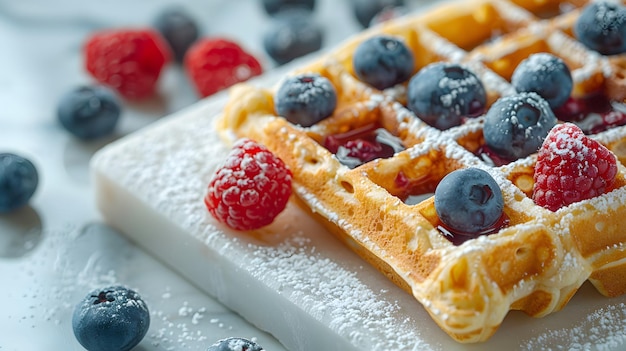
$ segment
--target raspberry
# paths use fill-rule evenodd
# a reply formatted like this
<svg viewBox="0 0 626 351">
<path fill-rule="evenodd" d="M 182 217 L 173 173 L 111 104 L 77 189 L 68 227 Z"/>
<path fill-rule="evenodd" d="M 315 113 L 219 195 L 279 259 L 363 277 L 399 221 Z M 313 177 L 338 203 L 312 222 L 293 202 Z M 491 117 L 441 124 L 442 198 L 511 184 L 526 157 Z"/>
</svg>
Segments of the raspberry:
<svg viewBox="0 0 626 351">
<path fill-rule="evenodd" d="M 615 156 L 605 147 L 596 141 L 584 135 L 581 129 L 572 123 L 565 123 L 556 126 L 551 130 L 539 151 L 535 168 L 534 179 L 533 200 L 539 205 L 553 211 L 572 203 L 598 196 L 612 190 L 617 172 L 617 162 Z"/>
<path fill-rule="evenodd" d="M 213 38 L 205 38 L 195 43 L 189 50 L 184 59 L 184 66 L 197 91 L 204 97 L 211 95 L 221 90 L 248 79 L 261 74 L 263 70 L 258 60 L 253 56 L 246 52 L 237 44 L 231 41 L 225 39 Z"/>
<path fill-rule="evenodd" d="M 170 61 L 171 57 L 168 45 L 156 31 L 148 29 L 122 29 L 102 31 L 95 34 L 88 39 L 84 49 L 86 69 L 97 81 L 114 89 L 127 99 L 135 100 L 145 98 L 154 94 L 162 68 Z"/>
<path fill-rule="evenodd" d="M 218 170 L 210 181 L 205 201 L 208 210 L 217 220 L 236 230 L 250 230 L 260 228 L 271 223 L 278 214 L 284 210 L 292 191 L 291 185 L 292 179 L 292 174 L 283 161 L 263 146 L 249 139 L 242 139 L 234 145 L 223 166 Z"/>
</svg>

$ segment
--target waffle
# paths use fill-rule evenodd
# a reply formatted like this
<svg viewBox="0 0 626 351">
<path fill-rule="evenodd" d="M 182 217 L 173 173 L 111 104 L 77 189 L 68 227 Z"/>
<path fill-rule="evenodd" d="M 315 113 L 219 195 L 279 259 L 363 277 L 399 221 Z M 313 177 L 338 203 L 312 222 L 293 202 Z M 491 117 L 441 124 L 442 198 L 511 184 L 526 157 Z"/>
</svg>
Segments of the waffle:
<svg viewBox="0 0 626 351">
<path fill-rule="evenodd" d="M 315 72 L 329 79 L 337 89 L 338 103 L 332 116 L 310 127 L 295 126 L 274 113 L 273 95 L 278 86 L 258 87 L 248 82 L 231 88 L 229 101 L 217 122 L 217 128 L 228 142 L 245 136 L 262 143 L 284 160 L 294 174 L 295 200 L 358 254 L 419 301 L 441 328 L 455 340 L 466 343 L 486 341 L 494 334 L 510 310 L 521 310 L 531 316 L 540 317 L 562 309 L 587 279 L 605 296 L 617 296 L 626 292 L 626 233 L 623 227 L 626 215 L 626 126 L 618 126 L 591 136 L 615 153 L 618 160 L 618 172 L 615 189 L 609 193 L 573 204 L 553 212 L 536 205 L 532 199 L 535 154 L 501 166 L 493 166 L 475 153 L 483 143 L 482 116 L 444 131 L 429 127 L 406 108 L 406 82 L 381 92 L 356 79 L 351 62 L 352 54 L 359 43 L 373 35 L 384 34 L 401 37 L 415 55 L 416 71 L 435 61 L 458 62 L 468 67 L 484 82 L 488 106 L 500 97 L 515 93 L 509 81 L 517 64 L 534 52 L 549 52 L 562 58 L 571 70 L 574 81 L 573 98 L 599 93 L 621 103 L 626 96 L 626 55 L 606 57 L 587 49 L 572 36 L 572 25 L 587 1 L 473 0 L 447 2 L 422 12 L 389 21 L 360 33 L 333 50 L 293 70 L 290 74 Z M 509 223 L 495 233 L 469 240 L 460 245 L 453 244 L 442 235 L 434 206 L 434 190 L 441 179 L 453 170 L 476 166 L 491 174 L 502 190 Z M 343 165 L 321 144 L 325 136 L 346 132 L 372 124 L 379 125 L 401 139 L 406 148 L 389 158 L 377 159 L 353 168 Z"/>
</svg>

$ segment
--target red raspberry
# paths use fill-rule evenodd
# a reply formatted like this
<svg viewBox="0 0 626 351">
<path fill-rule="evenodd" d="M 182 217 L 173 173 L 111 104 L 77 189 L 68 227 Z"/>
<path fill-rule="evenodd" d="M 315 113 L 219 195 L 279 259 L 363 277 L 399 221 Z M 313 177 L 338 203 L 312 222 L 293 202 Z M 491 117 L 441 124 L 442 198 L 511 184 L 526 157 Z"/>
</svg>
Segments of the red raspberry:
<svg viewBox="0 0 626 351">
<path fill-rule="evenodd" d="M 584 135 L 581 129 L 572 123 L 564 123 L 554 127 L 544 141 L 539 151 L 535 167 L 534 180 L 533 200 L 538 204 L 552 211 L 575 202 L 595 197 L 610 191 L 613 187 L 617 170 L 617 164 L 616 157 L 605 147 L 596 141 Z"/>
<path fill-rule="evenodd" d="M 250 230 L 260 228 L 271 223 L 278 214 L 283 211 L 292 192 L 291 184 L 292 174 L 283 161 L 263 146 L 249 139 L 242 139 L 234 145 L 224 164 L 214 175 L 209 184 L 208 191 L 204 201 L 210 213 L 219 221 L 236 230 Z"/>
<path fill-rule="evenodd" d="M 205 38 L 195 43 L 189 50 L 185 56 L 184 62 L 185 68 L 191 80 L 201 96 L 206 97 L 226 88 L 255 76 L 260 75 L 263 71 L 261 65 L 257 59 L 243 50 L 240 46 L 233 42 L 223 39 L 215 39 Z"/>
<path fill-rule="evenodd" d="M 158 79 L 162 69 L 171 59 L 171 54 L 167 44 L 158 32 L 148 29 L 123 29 L 119 30 L 107 30 L 95 33 L 87 41 L 84 48 L 86 69 L 97 81 L 118 91 L 123 97 L 134 100 L 150 97 L 155 91 Z"/>
</svg>

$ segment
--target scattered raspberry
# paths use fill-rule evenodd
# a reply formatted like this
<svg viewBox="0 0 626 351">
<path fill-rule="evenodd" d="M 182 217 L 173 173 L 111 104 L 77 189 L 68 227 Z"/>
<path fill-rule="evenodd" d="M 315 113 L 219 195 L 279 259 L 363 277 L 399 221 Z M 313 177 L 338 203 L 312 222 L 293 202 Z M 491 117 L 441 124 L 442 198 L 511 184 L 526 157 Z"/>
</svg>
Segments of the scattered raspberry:
<svg viewBox="0 0 626 351">
<path fill-rule="evenodd" d="M 197 42 L 190 48 L 185 57 L 184 64 L 187 71 L 199 94 L 205 97 L 262 73 L 262 67 L 257 59 L 243 50 L 240 46 L 233 42 L 223 39 L 206 38 Z"/>
<path fill-rule="evenodd" d="M 552 211 L 575 202 L 595 197 L 612 190 L 617 172 L 617 162 L 615 156 L 605 147 L 594 140 L 584 135 L 580 128 L 571 123 L 556 125 L 550 132 L 539 151 L 534 176 L 535 184 L 533 194 L 533 200 L 538 204 Z"/>
<path fill-rule="evenodd" d="M 114 89 L 126 98 L 135 100 L 148 97 L 155 92 L 159 76 L 164 65 L 170 61 L 171 55 L 167 44 L 157 32 L 149 29 L 123 29 L 119 30 L 108 30 L 99 32 L 90 37 L 86 43 L 85 48 L 86 70 L 98 81 Z"/>
<path fill-rule="evenodd" d="M 292 173 L 279 158 L 263 146 L 249 139 L 243 139 L 235 144 L 224 164 L 211 179 L 205 199 L 205 203 L 210 213 L 219 221 L 236 230 L 250 230 L 260 228 L 271 223 L 278 214 L 285 208 L 292 191 L 291 185 Z"/>
</svg>

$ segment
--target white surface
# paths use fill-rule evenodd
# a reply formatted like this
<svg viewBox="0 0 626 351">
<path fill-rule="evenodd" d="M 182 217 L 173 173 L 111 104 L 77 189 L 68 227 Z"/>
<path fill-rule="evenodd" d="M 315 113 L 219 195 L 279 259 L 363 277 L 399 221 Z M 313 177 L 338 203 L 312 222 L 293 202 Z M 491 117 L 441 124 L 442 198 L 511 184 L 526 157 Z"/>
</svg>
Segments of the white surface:
<svg viewBox="0 0 626 351">
<path fill-rule="evenodd" d="M 165 0 L 120 1 L 34 0 L 0 0 L 0 150 L 17 152 L 31 158 L 40 171 L 41 184 L 29 207 L 8 215 L 0 215 L 0 282 L 4 292 L 0 304 L 0 351 L 82 350 L 72 334 L 70 317 L 73 306 L 92 288 L 115 283 L 123 283 L 137 289 L 146 300 L 151 311 L 152 323 L 147 336 L 135 350 L 204 350 L 217 339 L 229 336 L 241 336 L 255 339 L 268 350 L 283 351 L 287 349 L 275 339 L 246 321 L 105 224 L 96 209 L 87 165 L 93 153 L 109 142 L 133 132 L 196 101 L 196 97 L 179 67 L 169 67 L 162 82 L 160 98 L 127 105 L 116 135 L 101 141 L 86 143 L 75 140 L 56 123 L 55 105 L 63 92 L 89 80 L 82 68 L 80 49 L 85 37 L 96 28 L 145 25 L 169 2 Z M 515 312 L 506 321 L 497 338 L 517 349 L 533 350 L 559 345 L 553 349 L 622 349 L 626 317 L 623 298 L 606 300 L 586 284 L 563 312 L 541 320 L 531 319 Z M 260 38 L 267 22 L 256 0 L 190 0 L 184 3 L 201 19 L 205 34 L 227 34 L 241 41 L 250 50 L 263 57 Z M 336 248 L 352 258 L 342 264 L 348 282 L 366 282 L 375 288 L 368 293 L 385 298 L 420 325 L 413 333 L 439 336 L 431 348 L 450 349 L 449 341 L 414 302 L 407 302 L 407 297 L 344 249 Z M 347 11 L 346 1 L 322 0 L 317 16 L 326 28 L 326 45 L 332 45 L 357 29 L 356 24 Z M 316 253 L 335 239 L 285 241 L 302 248 L 295 257 Z M 277 327 L 298 330 L 289 336 L 294 342 L 309 335 L 291 320 Z M 205 268 L 193 258 L 201 255 L 197 251 L 193 257 L 182 257 L 198 271 Z M 317 259 L 315 267 L 337 268 L 332 261 Z M 465 347 L 453 344 L 456 348 L 484 349 L 485 345 Z M 351 320 L 339 315 L 338 319 L 350 327 Z M 138 210 L 153 211 L 145 202 Z M 427 341 L 415 341 L 425 350 Z M 224 299 L 228 289 L 218 292 Z M 264 305 L 251 298 L 250 303 Z"/>
</svg>

